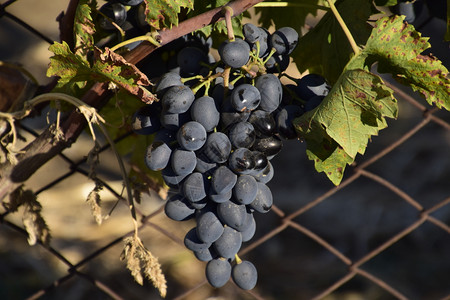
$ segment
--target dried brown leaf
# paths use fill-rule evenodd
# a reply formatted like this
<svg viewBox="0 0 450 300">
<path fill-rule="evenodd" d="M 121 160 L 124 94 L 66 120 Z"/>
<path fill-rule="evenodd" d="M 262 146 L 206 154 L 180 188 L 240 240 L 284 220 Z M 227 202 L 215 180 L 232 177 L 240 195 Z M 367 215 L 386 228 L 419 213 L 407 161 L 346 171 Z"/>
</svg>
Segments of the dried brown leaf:
<svg viewBox="0 0 450 300">
<path fill-rule="evenodd" d="M 125 246 L 121 255 L 121 260 L 126 260 L 127 266 L 135 280 L 141 285 L 143 285 L 143 280 L 144 276 L 153 283 L 154 286 L 159 290 L 161 297 L 165 298 L 167 291 L 167 286 L 165 278 L 157 258 L 152 255 L 150 251 L 145 248 L 140 239 L 136 236 L 124 238 Z"/>
<path fill-rule="evenodd" d="M 103 220 L 101 205 L 101 200 L 99 192 L 103 189 L 103 185 L 98 181 L 97 180 L 95 186 L 93 189 L 88 195 L 86 202 L 90 205 L 92 215 L 93 215 L 95 220 L 98 225 L 101 225 Z"/>
<path fill-rule="evenodd" d="M 35 245 L 39 239 L 44 245 L 48 245 L 50 241 L 51 236 L 50 231 L 44 219 L 41 214 L 42 210 L 42 205 L 38 202 L 34 193 L 30 190 L 26 190 L 22 193 L 25 195 L 23 199 L 26 201 L 24 204 L 23 223 L 25 228 L 28 233 L 28 243 L 31 245 Z"/>
</svg>

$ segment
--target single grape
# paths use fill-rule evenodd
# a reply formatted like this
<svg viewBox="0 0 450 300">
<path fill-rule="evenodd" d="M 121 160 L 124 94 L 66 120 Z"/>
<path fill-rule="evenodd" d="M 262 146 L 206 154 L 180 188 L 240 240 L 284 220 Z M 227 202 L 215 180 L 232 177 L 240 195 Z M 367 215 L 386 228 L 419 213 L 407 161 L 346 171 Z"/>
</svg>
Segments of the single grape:
<svg viewBox="0 0 450 300">
<path fill-rule="evenodd" d="M 210 172 L 212 175 L 213 169 L 214 171 L 217 167 L 217 163 L 213 162 L 212 162 L 200 151 L 199 150 L 196 154 L 197 158 L 197 163 L 195 169 L 195 171 L 206 174 L 210 175 Z"/>
<path fill-rule="evenodd" d="M 250 174 L 254 168 L 255 166 L 255 162 L 253 154 L 249 149 L 245 148 L 239 148 L 235 150 L 234 150 L 229 159 L 228 162 L 230 169 L 239 174 Z"/>
<path fill-rule="evenodd" d="M 230 190 L 222 194 L 218 194 L 212 189 L 211 188 L 208 196 L 213 202 L 218 203 L 222 203 L 226 202 L 231 199 L 232 195 L 232 190 Z"/>
<path fill-rule="evenodd" d="M 250 207 L 251 208 L 258 212 L 263 213 L 267 213 L 271 208 L 273 204 L 273 197 L 269 187 L 266 185 L 262 183 L 258 182 L 258 191 L 254 201 L 249 205 Z"/>
<path fill-rule="evenodd" d="M 118 1 L 124 5 L 131 6 L 136 6 L 142 3 L 144 1 L 142 0 L 120 0 Z"/>
<path fill-rule="evenodd" d="M 248 62 L 249 58 L 250 47 L 246 42 L 241 39 L 237 39 L 234 41 L 224 41 L 219 47 L 218 52 L 219 50 L 219 55 L 223 63 L 233 68 L 240 68 Z"/>
<path fill-rule="evenodd" d="M 305 111 L 310 111 L 314 109 L 321 104 L 325 96 L 315 96 L 311 98 L 306 102 L 306 103 L 304 107 L 305 109 Z"/>
<path fill-rule="evenodd" d="M 255 175 L 254 176 L 257 181 L 261 183 L 266 184 L 273 178 L 274 174 L 274 169 L 271 163 L 269 161 L 268 164 L 264 170 L 260 172 Z"/>
<path fill-rule="evenodd" d="M 247 23 L 243 25 L 243 34 L 245 39 L 248 43 L 252 43 L 252 44 L 259 40 L 261 36 L 261 32 L 260 28 L 255 25 L 250 23 Z"/>
<path fill-rule="evenodd" d="M 177 62 L 180 68 L 180 73 L 189 76 L 200 74 L 202 67 L 202 63 L 207 64 L 208 62 L 208 58 L 207 54 L 200 49 L 196 47 L 189 46 L 185 47 L 178 52 L 177 58 Z"/>
<path fill-rule="evenodd" d="M 158 171 L 164 169 L 167 165 L 170 160 L 170 158 L 172 151 L 170 147 L 165 143 L 156 141 L 147 147 L 145 159 L 145 162 L 148 168 L 154 171 Z"/>
<path fill-rule="evenodd" d="M 198 122 L 203 125 L 203 126 L 208 133 L 213 130 L 219 123 L 220 118 L 220 114 L 216 107 L 216 104 L 213 98 L 208 96 L 204 96 L 194 100 L 194 101 L 190 109 L 190 113 L 193 120 Z"/>
<path fill-rule="evenodd" d="M 261 101 L 261 96 L 259 90 L 255 87 L 249 84 L 241 84 L 233 89 L 230 98 L 231 103 L 235 110 L 239 112 L 251 111 L 257 108 Z"/>
<path fill-rule="evenodd" d="M 197 162 L 195 153 L 192 151 L 181 149 L 175 149 L 172 153 L 172 155 L 170 159 L 172 169 L 175 174 L 180 175 L 188 175 L 194 171 Z"/>
<path fill-rule="evenodd" d="M 131 122 L 131 126 L 133 131 L 138 134 L 144 135 L 148 135 L 156 133 L 161 128 L 161 124 L 159 119 L 159 115 L 161 110 L 159 105 L 146 105 L 141 107 L 133 114 Z"/>
<path fill-rule="evenodd" d="M 255 266 L 251 262 L 247 261 L 243 261 L 233 266 L 231 276 L 235 284 L 240 288 L 244 290 L 249 290 L 253 289 L 256 285 L 257 281 L 257 271 Z"/>
<path fill-rule="evenodd" d="M 189 201 L 193 202 L 197 202 L 205 198 L 209 189 L 209 182 L 200 172 L 195 172 L 186 177 L 183 183 L 183 187 L 182 190 L 184 195 Z"/>
<path fill-rule="evenodd" d="M 234 198 L 238 203 L 246 205 L 251 203 L 255 199 L 258 189 L 257 181 L 256 180 L 253 176 L 247 175 L 240 175 L 238 178 L 236 183 L 233 189 L 233 194 Z"/>
<path fill-rule="evenodd" d="M 192 91 L 189 87 L 183 85 L 181 86 L 175 86 L 169 87 L 162 97 L 161 101 L 164 111 L 168 113 L 177 114 L 183 113 L 187 111 L 190 107 L 195 98 L 195 97 Z"/>
<path fill-rule="evenodd" d="M 219 256 L 229 259 L 233 259 L 241 247 L 242 243 L 242 237 L 240 232 L 226 225 L 222 234 L 213 244 L 216 251 Z"/>
<path fill-rule="evenodd" d="M 202 153 L 211 161 L 217 163 L 222 163 L 226 162 L 230 154 L 231 150 L 231 143 L 228 137 L 224 133 L 220 132 L 214 132 L 209 134 L 205 143 L 202 149 Z"/>
<path fill-rule="evenodd" d="M 188 174 L 183 175 L 179 175 L 174 172 L 170 164 L 168 164 L 162 171 L 161 173 L 164 181 L 169 187 L 175 188 L 179 188 L 179 186 L 182 181 Z"/>
<path fill-rule="evenodd" d="M 218 218 L 214 211 L 207 211 L 200 214 L 196 217 L 197 225 L 196 229 L 197 235 L 199 239 L 206 243 L 212 243 L 218 239 L 222 235 L 224 228 L 221 222 Z"/>
<path fill-rule="evenodd" d="M 263 171 L 267 166 L 269 162 L 265 154 L 261 152 L 257 151 L 252 151 L 254 156 L 255 163 L 254 172 L 251 173 L 251 175 L 254 175 L 259 173 Z"/>
<path fill-rule="evenodd" d="M 197 231 L 195 227 L 186 233 L 184 240 L 184 244 L 186 248 L 192 251 L 199 251 L 208 249 L 211 245 L 211 243 L 206 243 L 201 240 L 197 235 Z"/>
<path fill-rule="evenodd" d="M 262 138 L 260 139 L 256 139 L 256 140 L 252 148 L 253 150 L 261 152 L 266 155 L 269 159 L 280 152 L 283 145 L 281 139 L 275 136 L 271 136 L 271 137 Z"/>
<path fill-rule="evenodd" d="M 250 148 L 253 144 L 256 138 L 255 130 L 252 124 L 248 122 L 239 122 L 232 125 L 228 131 L 228 135 L 231 143 L 234 148 Z"/>
<path fill-rule="evenodd" d="M 195 209 L 190 205 L 188 200 L 179 194 L 173 194 L 167 201 L 164 208 L 166 215 L 171 219 L 177 221 L 184 221 L 193 218 L 195 213 Z"/>
<path fill-rule="evenodd" d="M 193 252 L 196 258 L 201 261 L 210 261 L 213 259 L 217 258 L 217 254 L 212 246 L 210 248 Z"/>
<path fill-rule="evenodd" d="M 210 285 L 216 288 L 220 288 L 226 284 L 230 278 L 231 274 L 231 265 L 226 259 L 222 258 L 218 258 L 212 260 L 208 262 L 206 266 L 205 273 L 207 279 Z"/>
<path fill-rule="evenodd" d="M 288 139 L 292 139 L 297 138 L 297 134 L 294 127 L 293 122 L 294 119 L 301 116 L 304 112 L 300 106 L 296 105 L 286 105 L 279 111 L 276 118 L 277 120 L 277 130 L 281 137 Z"/>
<path fill-rule="evenodd" d="M 261 102 L 259 108 L 270 113 L 276 110 L 280 104 L 283 95 L 283 91 L 281 83 L 277 76 L 270 74 L 264 74 L 257 77 L 255 83 L 255 87 L 259 90 L 261 97 Z"/>
<path fill-rule="evenodd" d="M 326 96 L 329 92 L 330 87 L 323 76 L 316 74 L 308 74 L 297 80 L 297 87 L 296 91 L 298 96 L 302 99 L 306 101 L 316 96 Z"/>
<path fill-rule="evenodd" d="M 179 114 L 174 114 L 163 112 L 162 113 L 160 117 L 160 122 L 163 127 L 167 129 L 175 131 L 179 129 L 179 127 L 191 120 L 190 114 L 187 112 Z"/>
<path fill-rule="evenodd" d="M 231 103 L 231 99 L 232 98 L 228 97 L 223 100 L 222 105 L 220 117 L 220 121 L 225 128 L 232 124 L 239 122 L 247 121 L 249 117 L 250 113 L 250 111 L 238 112 L 236 111 Z"/>
<path fill-rule="evenodd" d="M 205 144 L 207 135 L 205 128 L 199 123 L 194 121 L 189 121 L 180 127 L 177 133 L 177 140 L 180 146 L 187 150 L 191 150 L 194 151 L 199 149 Z"/>
<path fill-rule="evenodd" d="M 220 220 L 226 225 L 240 231 L 244 230 L 244 226 L 246 225 L 247 218 L 246 209 L 245 205 L 235 203 L 231 201 L 226 201 L 228 202 L 221 203 L 217 205 L 217 214 Z"/>
<path fill-rule="evenodd" d="M 248 224 L 241 233 L 242 238 L 242 242 L 246 242 L 251 240 L 253 237 L 256 231 L 256 222 L 254 218 L 252 213 L 248 213 L 247 215 L 249 219 L 248 222 Z"/>
<path fill-rule="evenodd" d="M 214 191 L 218 194 L 224 194 L 232 190 L 237 180 L 237 175 L 232 172 L 228 167 L 224 166 L 221 166 L 215 170 L 212 176 L 211 181 L 212 187 Z"/>
<path fill-rule="evenodd" d="M 164 74 L 163 74 L 155 86 L 154 91 L 158 96 L 160 99 L 164 94 L 170 87 L 177 86 L 183 86 L 183 84 L 181 81 L 181 76 L 178 74 L 174 72 L 168 72 Z"/>
<path fill-rule="evenodd" d="M 273 33 L 271 37 L 272 46 L 276 49 L 277 53 L 281 55 L 290 55 L 297 45 L 299 36 L 296 30 L 290 27 L 282 27 Z"/>
<path fill-rule="evenodd" d="M 120 27 L 125 24 L 127 16 L 127 12 L 125 7 L 120 3 L 112 2 L 108 2 L 101 6 L 99 10 L 103 15 L 99 14 L 99 24 L 102 29 L 107 30 L 117 30 L 115 26 L 111 22 L 112 20 L 116 25 Z M 104 14 L 107 18 L 103 17 Z"/>
<path fill-rule="evenodd" d="M 276 133 L 276 125 L 275 121 L 273 117 L 269 112 L 262 110 L 256 110 L 251 113 L 251 114 L 248 120 L 253 126 L 255 128 L 255 132 L 257 137 L 267 137 L 271 136 Z"/>
<path fill-rule="evenodd" d="M 280 73 L 284 71 L 288 68 L 290 61 L 290 56 L 288 55 L 272 55 L 268 60 L 265 65 L 266 71 L 268 73 Z"/>
</svg>

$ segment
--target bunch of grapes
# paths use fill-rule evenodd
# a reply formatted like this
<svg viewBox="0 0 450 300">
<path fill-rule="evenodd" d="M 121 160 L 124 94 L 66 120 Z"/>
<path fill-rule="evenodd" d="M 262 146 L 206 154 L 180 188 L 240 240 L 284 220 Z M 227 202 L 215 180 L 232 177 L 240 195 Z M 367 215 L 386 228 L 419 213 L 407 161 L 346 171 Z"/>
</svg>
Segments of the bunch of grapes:
<svg viewBox="0 0 450 300">
<path fill-rule="evenodd" d="M 252 289 L 257 283 L 257 270 L 251 262 L 241 260 L 237 254 L 243 242 L 251 241 L 256 229 L 254 213 L 266 213 L 272 208 L 273 200 L 271 191 L 267 184 L 275 173 L 270 160 L 281 151 L 284 139 L 297 138 L 291 120 L 318 105 L 327 93 L 329 88 L 324 79 L 317 75 L 308 75 L 297 81 L 297 85 L 283 87 L 276 73 L 281 74 L 288 66 L 289 56 L 297 45 L 298 33 L 290 27 L 281 28 L 271 34 L 265 29 L 246 23 L 243 28 L 244 39 L 235 38 L 222 43 L 219 48 L 220 61 L 212 63 L 203 46 L 197 47 L 190 44 L 177 52 L 177 66 L 160 77 L 154 90 L 160 101 L 143 107 L 134 114 L 132 123 L 134 131 L 141 134 L 154 134 L 154 139 L 147 149 L 145 160 L 147 167 L 155 171 L 161 170 L 164 181 L 172 190 L 165 206 L 166 216 L 177 221 L 195 219 L 197 225 L 185 235 L 184 244 L 201 261 L 206 261 L 206 278 L 213 287 L 221 287 L 231 278 L 242 289 Z"/>
</svg>

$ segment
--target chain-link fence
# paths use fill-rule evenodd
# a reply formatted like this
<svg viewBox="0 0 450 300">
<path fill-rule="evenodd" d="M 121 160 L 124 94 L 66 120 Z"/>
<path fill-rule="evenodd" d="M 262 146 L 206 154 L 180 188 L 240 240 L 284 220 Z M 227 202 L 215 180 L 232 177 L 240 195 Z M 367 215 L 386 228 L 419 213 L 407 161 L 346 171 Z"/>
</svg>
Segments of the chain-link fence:
<svg viewBox="0 0 450 300">
<path fill-rule="evenodd" d="M 164 201 L 153 194 L 137 205 L 142 239 L 151 252 L 158 256 L 168 280 L 168 299 L 175 299 L 346 299 L 450 299 L 450 113 L 425 107 L 415 95 L 389 83 L 400 103 L 400 117 L 370 143 L 366 154 L 347 170 L 340 186 L 332 187 L 321 174 L 316 174 L 305 155 L 305 145 L 297 141 L 287 143 L 280 156 L 274 159 L 275 177 L 269 184 L 273 192 L 275 205 L 269 214 L 256 216 L 257 230 L 254 239 L 243 246 L 238 255 L 254 262 L 259 272 L 258 286 L 252 291 L 242 291 L 231 282 L 219 290 L 211 288 L 204 278 L 204 263 L 197 261 L 183 245 L 184 234 L 194 225 L 189 222 L 177 223 L 167 219 L 163 212 Z M 0 216 L 0 295 L 2 299 L 39 298 L 62 299 L 111 298 L 118 299 L 159 298 L 153 288 L 146 284 L 142 287 L 134 283 L 124 264 L 118 260 L 125 237 L 133 233 L 127 205 L 122 196 L 123 188 L 107 143 L 98 150 L 100 157 L 97 178 L 105 190 L 103 205 L 109 216 L 100 227 L 93 223 L 87 205 L 80 201 L 87 198 L 82 189 L 72 189 L 78 184 L 89 191 L 89 167 L 86 156 L 92 142 L 82 136 L 72 148 L 63 152 L 50 164 L 41 168 L 25 185 L 32 186 L 44 208 L 44 214 L 54 235 L 51 246 L 39 245 L 32 247 L 26 245 L 27 232 L 22 228 L 19 214 L 3 210 Z M 10 0 L 1 5 L 0 14 L 44 40 L 51 42 L 49 38 L 9 12 L 7 7 L 17 1 Z M 19 123 L 21 133 L 29 140 L 40 134 L 40 119 Z M 125 135 L 115 141 L 118 145 Z"/>
</svg>

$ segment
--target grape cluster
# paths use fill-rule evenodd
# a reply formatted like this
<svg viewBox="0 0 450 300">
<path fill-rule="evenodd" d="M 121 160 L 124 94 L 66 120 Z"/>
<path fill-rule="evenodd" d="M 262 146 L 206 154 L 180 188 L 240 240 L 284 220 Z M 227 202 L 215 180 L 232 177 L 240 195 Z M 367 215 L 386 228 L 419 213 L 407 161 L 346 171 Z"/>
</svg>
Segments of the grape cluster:
<svg viewBox="0 0 450 300">
<path fill-rule="evenodd" d="M 243 242 L 251 240 L 256 231 L 255 213 L 266 213 L 272 208 L 273 200 L 271 191 L 267 184 L 273 177 L 274 169 L 270 161 L 282 148 L 283 140 L 297 137 L 291 120 L 317 106 L 330 89 L 322 77 L 315 75 L 308 75 L 297 81 L 297 85 L 283 87 L 278 76 L 274 74 L 283 72 L 298 41 L 298 34 L 294 29 L 287 27 L 281 28 L 271 34 L 265 29 L 246 23 L 243 28 L 244 38 L 223 42 L 218 49 L 221 61 L 211 62 L 204 50 L 205 40 L 200 48 L 190 44 L 177 50 L 177 66 L 161 76 L 153 89 L 161 101 L 141 108 L 134 114 L 132 125 L 135 132 L 142 134 L 154 134 L 154 139 L 147 149 L 145 163 L 151 170 L 160 171 L 165 182 L 172 190 L 165 206 L 166 216 L 177 221 L 195 219 L 197 225 L 185 235 L 184 244 L 201 261 L 206 261 L 206 278 L 213 287 L 221 287 L 231 278 L 241 289 L 253 289 L 257 280 L 257 270 L 251 262 L 241 260 L 237 255 Z M 301 104 L 296 98 L 302 99 L 305 104 Z"/>
</svg>

